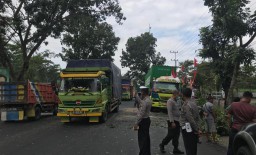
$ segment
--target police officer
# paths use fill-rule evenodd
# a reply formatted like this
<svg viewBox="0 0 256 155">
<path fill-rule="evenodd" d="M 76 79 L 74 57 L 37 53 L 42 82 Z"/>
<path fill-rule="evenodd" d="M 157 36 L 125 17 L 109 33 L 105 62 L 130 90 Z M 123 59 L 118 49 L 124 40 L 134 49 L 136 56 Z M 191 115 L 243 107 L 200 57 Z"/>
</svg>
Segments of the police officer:
<svg viewBox="0 0 256 155">
<path fill-rule="evenodd" d="M 198 108 L 193 99 L 191 99 L 192 91 L 190 88 L 185 88 L 182 92 L 184 100 L 185 100 L 184 104 L 183 104 L 181 109 L 180 124 L 181 126 L 183 139 L 186 152 L 186 155 L 197 155 L 197 144 L 199 136 L 201 133 L 199 126 L 200 121 L 199 116 L 200 118 Z"/>
<path fill-rule="evenodd" d="M 141 88 L 140 86 L 141 94 L 141 99 L 137 94 L 136 99 L 140 106 L 138 110 L 137 119 L 137 120 L 134 126 L 134 130 L 138 130 L 138 138 L 139 148 L 140 150 L 139 155 L 150 155 L 151 153 L 150 144 L 150 140 L 149 129 L 151 121 L 149 116 L 152 103 L 148 94 L 149 94 L 149 90 L 147 87 L 143 86 Z"/>
</svg>

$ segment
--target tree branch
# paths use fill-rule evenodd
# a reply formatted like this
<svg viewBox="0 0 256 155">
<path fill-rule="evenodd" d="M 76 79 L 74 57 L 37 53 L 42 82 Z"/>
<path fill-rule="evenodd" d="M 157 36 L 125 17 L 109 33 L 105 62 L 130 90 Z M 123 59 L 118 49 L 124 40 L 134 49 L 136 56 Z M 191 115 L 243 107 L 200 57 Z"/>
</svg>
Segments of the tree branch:
<svg viewBox="0 0 256 155">
<path fill-rule="evenodd" d="M 30 22 L 29 24 L 26 31 L 24 41 L 26 43 L 28 43 L 28 36 L 29 36 L 32 25 Z"/>
<path fill-rule="evenodd" d="M 30 59 L 34 53 L 39 47 L 46 38 L 46 36 L 42 36 L 41 38 L 37 43 L 30 51 L 28 55 L 27 59 Z"/>
<path fill-rule="evenodd" d="M 22 35 L 22 31 L 19 26 L 18 28 L 17 26 L 18 32 L 19 33 L 17 33 L 19 37 L 22 48 L 23 56 L 25 53 L 24 52 L 26 51 L 25 47 L 26 49 L 26 44 L 24 42 Z"/>
<path fill-rule="evenodd" d="M 242 36 L 239 36 L 240 48 L 243 44 Z"/>
<path fill-rule="evenodd" d="M 252 36 L 245 44 L 241 45 L 241 47 L 245 48 L 246 47 L 253 41 L 256 36 L 256 31 Z"/>
<path fill-rule="evenodd" d="M 15 34 L 15 32 L 14 32 L 9 36 L 11 37 L 8 37 L 7 41 L 3 43 L 3 46 L 5 46 L 10 42 L 8 41 L 12 41 L 11 40 Z"/>
<path fill-rule="evenodd" d="M 22 1 L 21 2 L 18 7 L 14 14 L 14 18 L 16 18 L 21 9 L 23 4 L 24 4 L 24 0 Z"/>
</svg>

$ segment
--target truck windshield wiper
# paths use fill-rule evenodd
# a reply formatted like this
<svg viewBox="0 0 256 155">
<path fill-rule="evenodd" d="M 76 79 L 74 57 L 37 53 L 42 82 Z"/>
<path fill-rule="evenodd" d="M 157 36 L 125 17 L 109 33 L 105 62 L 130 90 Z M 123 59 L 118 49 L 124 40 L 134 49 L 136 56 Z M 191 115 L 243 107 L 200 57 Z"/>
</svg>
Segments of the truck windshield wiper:
<svg viewBox="0 0 256 155">
<path fill-rule="evenodd" d="M 91 95 L 95 95 L 94 94 L 90 92 L 86 92 L 82 94 L 86 95 L 84 94 L 88 93 L 87 94 Z"/>
</svg>

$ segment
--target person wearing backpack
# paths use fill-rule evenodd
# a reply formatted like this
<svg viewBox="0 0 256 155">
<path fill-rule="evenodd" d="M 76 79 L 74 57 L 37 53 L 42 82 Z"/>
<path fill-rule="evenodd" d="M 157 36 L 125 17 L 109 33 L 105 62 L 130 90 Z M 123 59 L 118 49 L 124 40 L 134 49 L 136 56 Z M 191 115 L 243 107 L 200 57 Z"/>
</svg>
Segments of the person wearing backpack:
<svg viewBox="0 0 256 155">
<path fill-rule="evenodd" d="M 216 143 L 216 132 L 217 132 L 215 123 L 216 117 L 216 116 L 213 109 L 213 97 L 209 96 L 207 99 L 207 102 L 203 105 L 202 109 L 203 108 L 204 115 L 206 124 L 206 136 L 207 142 L 211 142 L 210 137 L 208 136 L 212 135 L 213 144 L 214 143 Z"/>
</svg>

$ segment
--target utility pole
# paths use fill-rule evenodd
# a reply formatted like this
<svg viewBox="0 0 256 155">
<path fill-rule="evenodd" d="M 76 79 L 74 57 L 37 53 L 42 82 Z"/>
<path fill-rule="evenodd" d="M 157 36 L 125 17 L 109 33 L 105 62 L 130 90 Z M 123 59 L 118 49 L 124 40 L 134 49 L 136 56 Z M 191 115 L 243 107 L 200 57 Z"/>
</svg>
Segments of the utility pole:
<svg viewBox="0 0 256 155">
<path fill-rule="evenodd" d="M 178 51 L 170 51 L 170 53 L 174 53 L 175 55 L 175 59 L 171 59 L 171 61 L 175 61 L 175 69 L 177 67 L 177 63 L 178 59 L 176 59 L 176 53 L 177 55 Z"/>
</svg>

